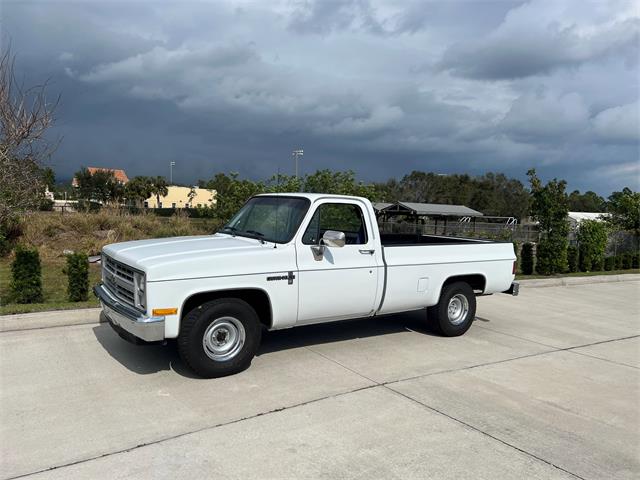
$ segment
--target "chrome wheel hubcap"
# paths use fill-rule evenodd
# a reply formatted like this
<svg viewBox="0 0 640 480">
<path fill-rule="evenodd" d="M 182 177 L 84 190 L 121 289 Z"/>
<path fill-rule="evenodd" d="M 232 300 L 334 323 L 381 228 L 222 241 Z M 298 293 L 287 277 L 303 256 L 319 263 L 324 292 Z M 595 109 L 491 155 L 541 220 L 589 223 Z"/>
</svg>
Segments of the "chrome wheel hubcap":
<svg viewBox="0 0 640 480">
<path fill-rule="evenodd" d="M 203 347 L 205 352 L 208 357 L 215 361 L 226 361 L 231 359 L 237 355 L 241 350 L 245 342 L 245 330 L 241 322 L 237 319 L 233 317 L 222 317 L 217 319 L 208 326 L 203 337 Z"/>
<path fill-rule="evenodd" d="M 450 300 L 448 304 L 448 319 L 451 324 L 455 325 L 459 325 L 464 322 L 467 316 L 469 310 L 469 306 L 467 298 L 461 294 L 455 294 Z"/>
</svg>

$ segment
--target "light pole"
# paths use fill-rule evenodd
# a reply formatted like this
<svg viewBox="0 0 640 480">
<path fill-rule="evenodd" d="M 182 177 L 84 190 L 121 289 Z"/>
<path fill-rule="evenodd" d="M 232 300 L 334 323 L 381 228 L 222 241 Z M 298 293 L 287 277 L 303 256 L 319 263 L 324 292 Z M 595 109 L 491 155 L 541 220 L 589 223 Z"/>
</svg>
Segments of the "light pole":
<svg viewBox="0 0 640 480">
<path fill-rule="evenodd" d="M 172 170 L 175 165 L 176 165 L 175 161 L 171 161 L 170 164 L 170 185 L 172 185 Z"/>
<path fill-rule="evenodd" d="M 292 152 L 292 156 L 294 157 L 295 163 L 295 178 L 298 179 L 299 170 L 298 169 L 298 165 L 299 157 L 302 157 L 304 154 L 303 149 L 297 149 Z"/>
</svg>

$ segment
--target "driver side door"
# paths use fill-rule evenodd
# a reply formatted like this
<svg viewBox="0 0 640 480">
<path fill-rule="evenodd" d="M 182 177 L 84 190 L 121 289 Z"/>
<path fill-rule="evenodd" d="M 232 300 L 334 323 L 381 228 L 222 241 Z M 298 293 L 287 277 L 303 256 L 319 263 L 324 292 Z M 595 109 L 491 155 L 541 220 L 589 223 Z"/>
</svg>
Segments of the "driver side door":
<svg viewBox="0 0 640 480">
<path fill-rule="evenodd" d="M 370 220 L 365 216 L 363 207 L 357 203 L 328 199 L 315 206 L 316 210 L 304 228 L 302 237 L 297 239 L 296 252 L 299 274 L 298 323 L 302 324 L 349 318 L 365 317 L 373 313 L 378 285 L 378 268 L 375 242 L 371 230 Z M 346 241 L 343 247 L 326 246 L 322 257 L 314 256 L 312 246 L 318 245 L 319 241 L 327 230 L 344 232 Z"/>
</svg>

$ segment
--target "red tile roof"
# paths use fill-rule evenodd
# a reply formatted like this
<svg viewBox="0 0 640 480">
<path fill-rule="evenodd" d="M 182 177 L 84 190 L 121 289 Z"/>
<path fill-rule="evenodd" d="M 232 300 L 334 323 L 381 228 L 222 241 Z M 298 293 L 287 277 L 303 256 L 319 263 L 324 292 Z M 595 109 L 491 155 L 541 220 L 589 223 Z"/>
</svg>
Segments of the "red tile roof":
<svg viewBox="0 0 640 480">
<path fill-rule="evenodd" d="M 128 177 L 123 169 L 116 169 L 96 167 L 87 167 L 87 169 L 92 175 L 99 171 L 112 172 L 116 180 L 121 183 L 125 184 L 129 182 L 129 178 Z M 72 184 L 77 187 L 77 181 L 74 177 Z"/>
</svg>

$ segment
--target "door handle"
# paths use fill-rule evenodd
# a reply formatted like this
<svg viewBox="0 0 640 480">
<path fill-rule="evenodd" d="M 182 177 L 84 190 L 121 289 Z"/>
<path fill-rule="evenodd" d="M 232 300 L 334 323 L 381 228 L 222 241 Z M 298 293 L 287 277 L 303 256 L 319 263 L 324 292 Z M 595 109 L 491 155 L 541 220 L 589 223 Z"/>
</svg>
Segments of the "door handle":
<svg viewBox="0 0 640 480">
<path fill-rule="evenodd" d="M 360 248 L 359 253 L 364 254 L 372 255 L 376 252 L 375 251 L 374 249 L 361 249 Z"/>
</svg>

